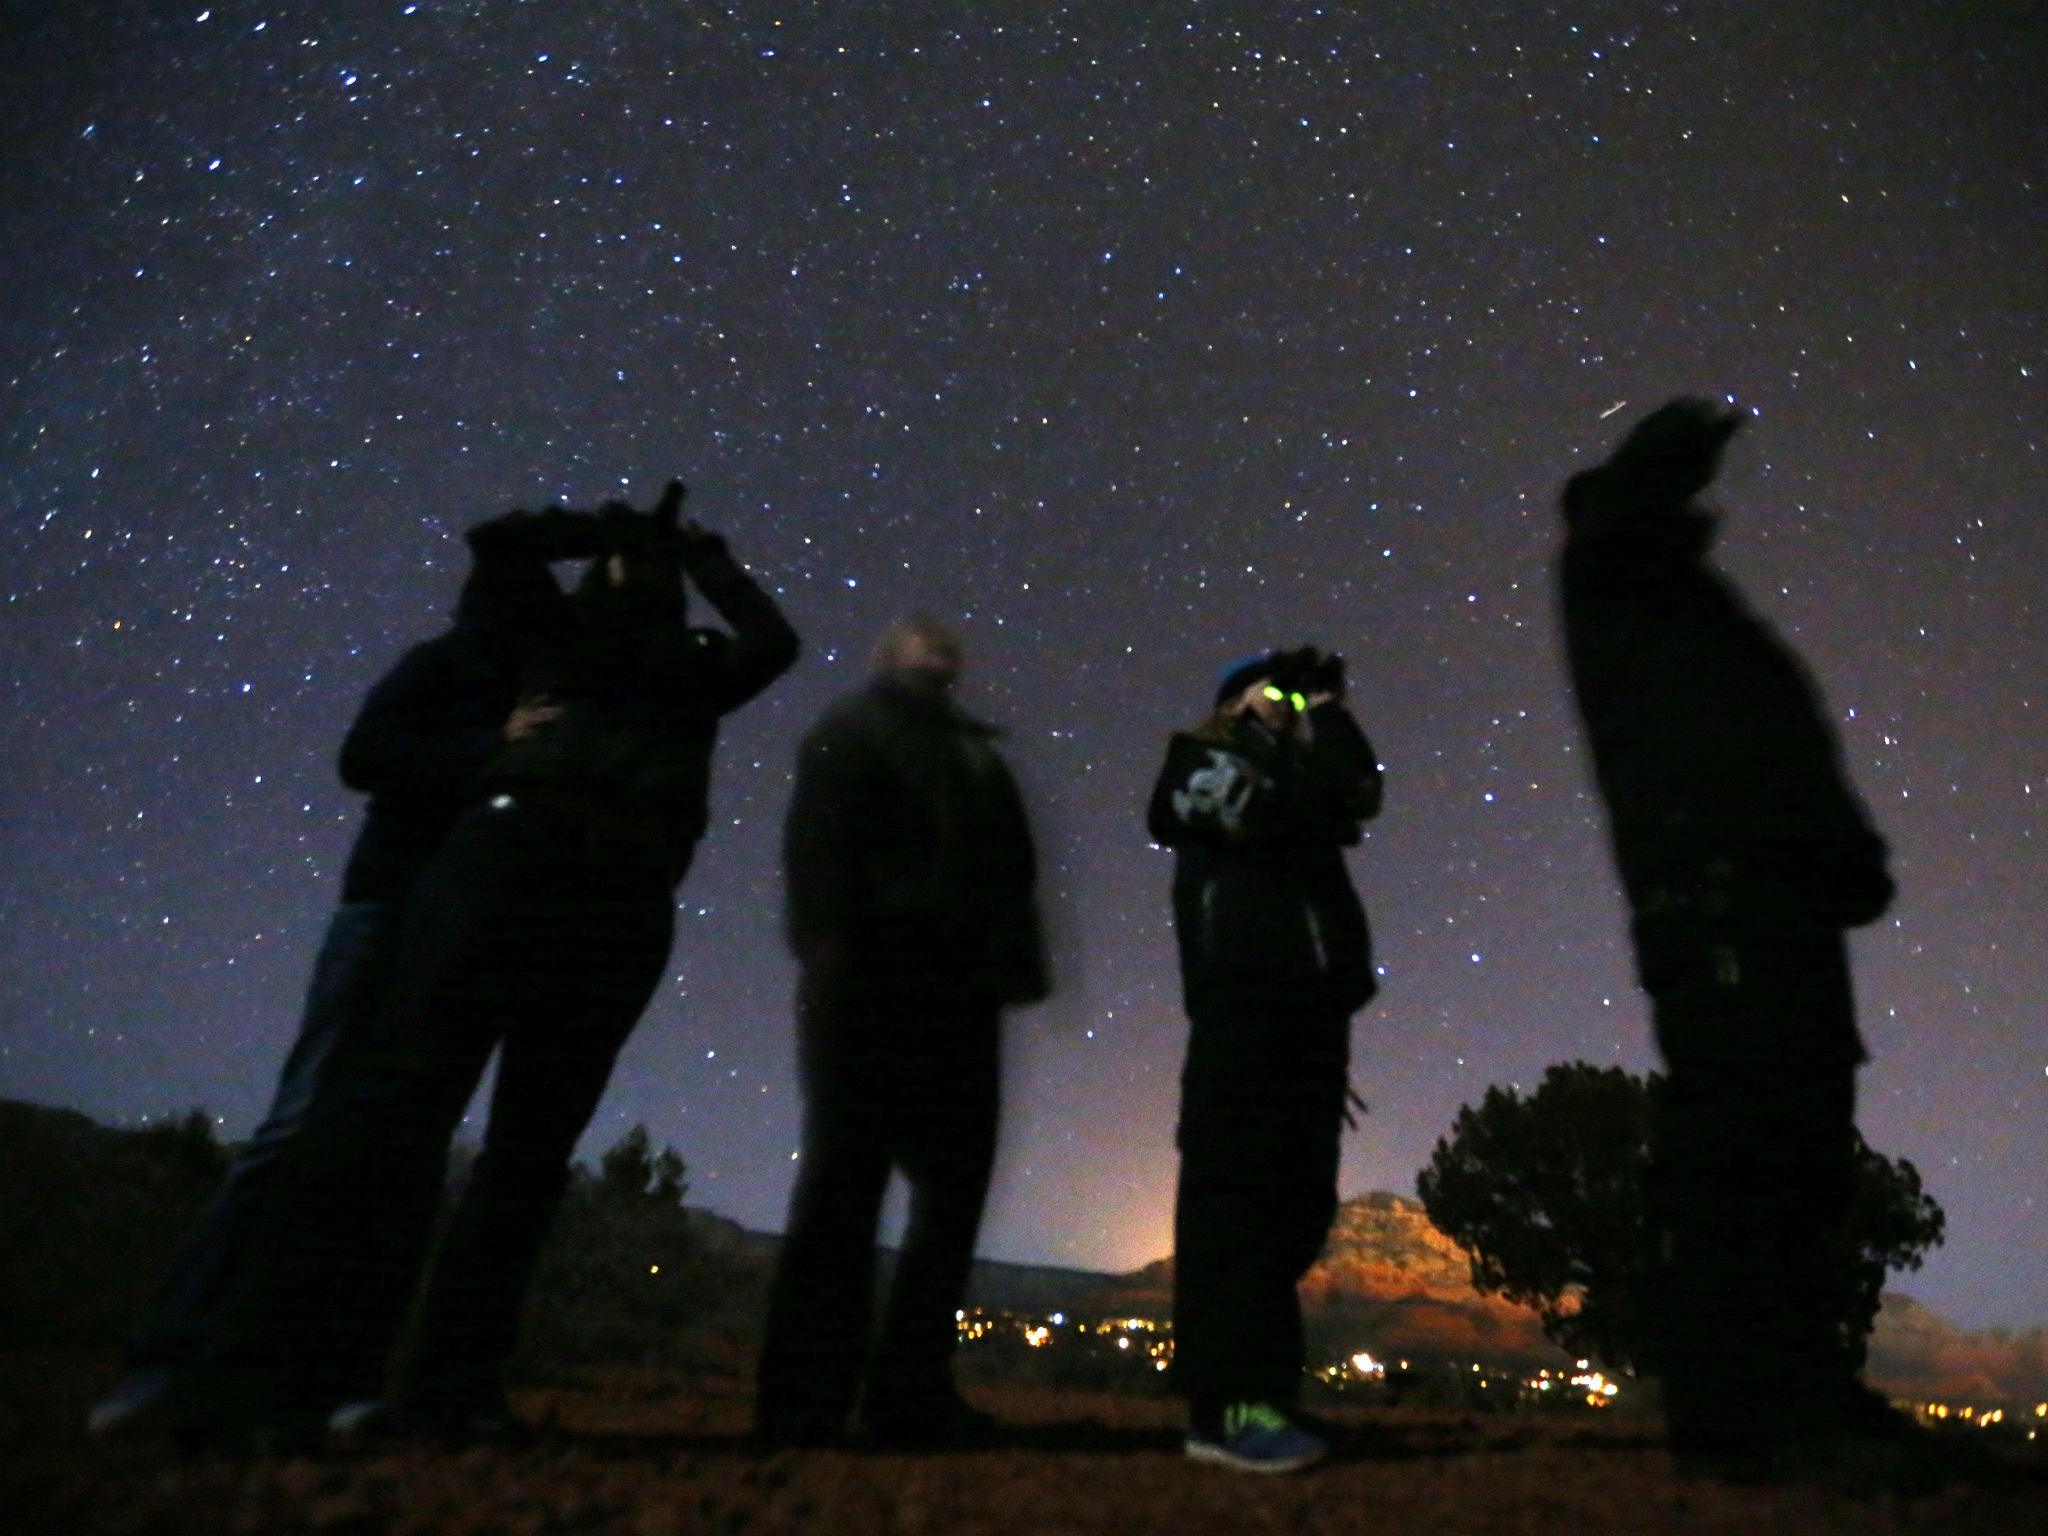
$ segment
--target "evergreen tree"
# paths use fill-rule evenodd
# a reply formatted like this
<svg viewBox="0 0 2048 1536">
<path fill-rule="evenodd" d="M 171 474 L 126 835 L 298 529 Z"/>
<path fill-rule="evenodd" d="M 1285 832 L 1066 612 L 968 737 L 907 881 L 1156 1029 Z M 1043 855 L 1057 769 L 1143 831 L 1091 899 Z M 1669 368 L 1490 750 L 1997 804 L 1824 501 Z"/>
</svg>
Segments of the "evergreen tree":
<svg viewBox="0 0 2048 1536">
<path fill-rule="evenodd" d="M 1655 1261 L 1644 1202 L 1650 1105 L 1663 1080 L 1577 1062 L 1549 1067 L 1537 1089 L 1525 1099 L 1517 1088 L 1490 1087 L 1478 1107 L 1464 1106 L 1417 1179 L 1418 1192 L 1433 1223 L 1468 1251 L 1474 1287 L 1537 1309 L 1546 1334 L 1569 1351 L 1614 1366 L 1653 1370 L 1645 1327 L 1645 1300 Z M 1943 1241 L 1945 1216 L 1909 1161 L 1885 1159 L 1858 1135 L 1858 1190 L 1842 1240 L 1844 1281 L 1853 1289 L 1843 1306 L 1849 1346 L 1860 1363 L 1862 1344 L 1876 1315 L 1886 1271 L 1918 1269 L 1927 1250 Z"/>
</svg>

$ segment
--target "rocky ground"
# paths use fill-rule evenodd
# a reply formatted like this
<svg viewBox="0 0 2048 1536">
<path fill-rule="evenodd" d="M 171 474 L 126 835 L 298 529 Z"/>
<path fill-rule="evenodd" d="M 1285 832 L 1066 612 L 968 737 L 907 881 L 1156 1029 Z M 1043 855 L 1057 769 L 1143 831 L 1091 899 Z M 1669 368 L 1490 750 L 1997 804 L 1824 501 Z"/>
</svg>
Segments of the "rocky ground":
<svg viewBox="0 0 2048 1536">
<path fill-rule="evenodd" d="M 1601 1415 L 1462 1415 L 1401 1410 L 1332 1410 L 1338 1453 L 1320 1470 L 1292 1478 L 1253 1478 L 1188 1465 L 1180 1455 L 1176 1408 L 1166 1400 L 1021 1388 L 975 1391 L 1009 1428 L 999 1447 L 967 1454 L 913 1456 L 852 1451 L 751 1453 L 739 1442 L 748 1407 L 742 1376 L 716 1371 L 686 1385 L 649 1374 L 521 1393 L 520 1412 L 545 1427 L 527 1450 L 380 1449 L 292 1459 L 181 1455 L 164 1446 L 95 1446 L 80 1430 L 84 1406 L 109 1380 L 110 1358 L 31 1353 L 5 1360 L 0 1397 L 0 1529 L 29 1536 L 110 1533 L 510 1533 L 587 1532 L 634 1536 L 784 1531 L 949 1536 L 999 1532 L 1203 1535 L 1213 1532 L 1941 1532 L 1943 1536 L 2048 1531 L 2048 1488 L 1959 1486 L 1915 1497 L 1803 1487 L 1735 1488 L 1678 1477 L 1652 1425 Z"/>
</svg>

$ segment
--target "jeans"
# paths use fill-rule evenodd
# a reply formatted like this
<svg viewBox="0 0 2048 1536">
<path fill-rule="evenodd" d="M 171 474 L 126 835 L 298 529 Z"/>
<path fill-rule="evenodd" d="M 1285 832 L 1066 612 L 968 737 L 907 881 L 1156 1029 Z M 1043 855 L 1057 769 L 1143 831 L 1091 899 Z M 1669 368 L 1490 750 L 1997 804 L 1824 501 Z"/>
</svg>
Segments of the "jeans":
<svg viewBox="0 0 2048 1536">
<path fill-rule="evenodd" d="M 263 1220 L 234 1317 L 210 1363 L 222 1371 L 266 1380 L 280 1408 L 332 1403 L 382 1375 L 428 1253 L 453 1133 L 494 1049 L 502 1053 L 482 1151 L 449 1227 L 424 1300 L 412 1394 L 428 1409 L 488 1407 L 499 1393 L 498 1369 L 515 1344 L 523 1294 L 568 1176 L 568 1159 L 605 1089 L 614 1060 L 667 967 L 674 902 L 667 876 L 510 807 L 468 813 L 419 876 L 406 905 L 384 1003 L 368 1026 L 339 1050 Z"/>
<path fill-rule="evenodd" d="M 235 1154 L 228 1170 L 175 1259 L 129 1347 L 129 1369 L 182 1367 L 205 1345 L 238 1274 L 252 1234 L 286 1151 L 301 1131 L 337 1043 L 376 1006 L 386 979 L 398 920 L 398 904 L 381 901 L 344 902 L 333 915 L 314 966 L 296 1040 L 287 1058 L 266 1118 Z"/>
</svg>

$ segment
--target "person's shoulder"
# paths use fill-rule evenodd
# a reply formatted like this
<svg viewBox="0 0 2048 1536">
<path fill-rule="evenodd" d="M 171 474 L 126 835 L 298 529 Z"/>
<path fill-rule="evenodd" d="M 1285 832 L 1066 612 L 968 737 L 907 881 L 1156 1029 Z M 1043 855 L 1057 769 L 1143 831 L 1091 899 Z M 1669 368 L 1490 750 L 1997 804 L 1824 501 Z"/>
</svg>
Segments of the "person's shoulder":
<svg viewBox="0 0 2048 1536">
<path fill-rule="evenodd" d="M 474 667 L 482 649 L 477 637 L 458 624 L 408 646 L 382 675 L 381 680 L 418 677 L 422 675 Z"/>
<path fill-rule="evenodd" d="M 1220 761 L 1233 759 L 1249 764 L 1250 759 L 1241 746 L 1229 733 L 1215 732 L 1205 728 L 1177 730 L 1170 735 L 1165 752 L 1166 771 L 1170 773 L 1214 766 Z"/>
<path fill-rule="evenodd" d="M 872 740 L 875 731 L 886 728 L 883 705 L 871 688 L 863 687 L 842 695 L 832 701 L 805 732 L 802 740 L 805 750 L 834 748 Z"/>
</svg>

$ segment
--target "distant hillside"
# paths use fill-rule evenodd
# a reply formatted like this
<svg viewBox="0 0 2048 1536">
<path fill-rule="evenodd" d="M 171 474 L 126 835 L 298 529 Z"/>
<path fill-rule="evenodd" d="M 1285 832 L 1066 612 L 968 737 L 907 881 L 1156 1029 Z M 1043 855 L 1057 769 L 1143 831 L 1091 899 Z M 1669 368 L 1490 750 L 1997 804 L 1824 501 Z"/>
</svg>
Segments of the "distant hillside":
<svg viewBox="0 0 2048 1536">
<path fill-rule="evenodd" d="M 121 1340 L 153 1292 L 159 1273 L 216 1183 L 226 1158 L 202 1119 L 189 1119 L 141 1130 L 110 1130 L 75 1112 L 0 1099 L 0 1344 L 97 1344 Z"/>
<path fill-rule="evenodd" d="M 2048 1329 L 1962 1331 L 1905 1294 L 1887 1292 L 1870 1341 L 1867 1378 L 1897 1395 L 1950 1403 L 2033 1404 L 2048 1402 Z"/>
<path fill-rule="evenodd" d="M 1363 1348 L 1377 1355 L 1470 1359 L 1502 1364 L 1556 1365 L 1561 1352 L 1543 1336 L 1534 1312 L 1473 1291 L 1465 1253 L 1431 1224 L 1418 1201 L 1381 1191 L 1346 1200 L 1340 1207 L 1323 1255 L 1301 1285 L 1312 1355 L 1340 1356 Z M 1163 1317 L 1170 1314 L 1174 1267 L 1169 1257 L 1114 1280 L 1076 1301 L 1078 1311 Z"/>
</svg>

